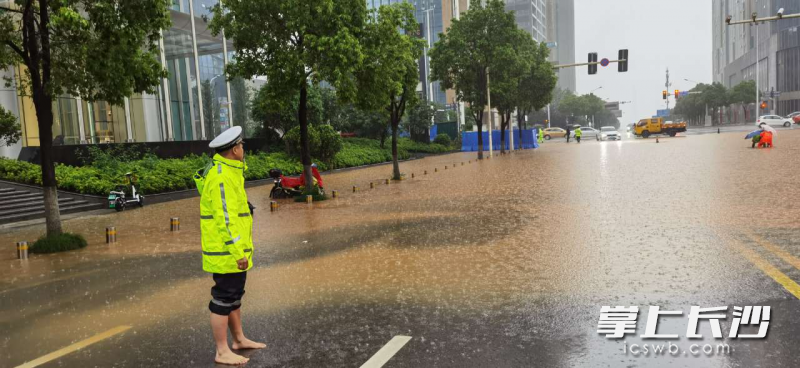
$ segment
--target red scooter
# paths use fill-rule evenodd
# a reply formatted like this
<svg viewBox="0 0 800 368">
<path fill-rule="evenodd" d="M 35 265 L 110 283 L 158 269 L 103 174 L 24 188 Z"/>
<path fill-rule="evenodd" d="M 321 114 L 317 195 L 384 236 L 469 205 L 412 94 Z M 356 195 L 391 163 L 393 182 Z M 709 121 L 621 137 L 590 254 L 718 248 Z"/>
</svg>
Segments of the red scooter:
<svg viewBox="0 0 800 368">
<path fill-rule="evenodd" d="M 305 178 L 302 174 L 298 177 L 285 177 L 280 169 L 271 169 L 269 172 L 270 177 L 275 178 L 275 183 L 270 193 L 270 198 L 276 199 L 285 198 L 291 198 L 302 194 L 305 183 Z M 315 183 L 319 188 L 321 193 L 324 194 L 324 190 L 323 181 L 316 165 L 312 163 L 312 173 Z"/>
</svg>

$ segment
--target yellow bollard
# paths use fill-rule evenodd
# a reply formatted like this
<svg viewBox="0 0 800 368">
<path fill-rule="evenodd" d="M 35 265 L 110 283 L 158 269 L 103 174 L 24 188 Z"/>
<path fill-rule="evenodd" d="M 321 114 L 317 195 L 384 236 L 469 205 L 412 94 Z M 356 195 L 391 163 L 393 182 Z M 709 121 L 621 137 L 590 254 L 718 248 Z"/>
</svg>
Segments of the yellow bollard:
<svg viewBox="0 0 800 368">
<path fill-rule="evenodd" d="M 372 182 L 370 182 L 370 189 L 374 189 L 374 183 Z"/>
<path fill-rule="evenodd" d="M 106 242 L 107 244 L 116 242 L 116 231 L 115 227 L 107 227 L 106 230 Z"/>
<path fill-rule="evenodd" d="M 356 193 L 358 191 L 358 187 L 357 186 L 353 186 L 352 191 L 353 189 L 353 193 Z"/>
<path fill-rule="evenodd" d="M 332 198 L 338 198 L 338 194 L 337 190 L 333 190 L 332 193 Z"/>
<path fill-rule="evenodd" d="M 174 232 L 175 231 L 179 231 L 180 229 L 180 223 L 179 218 L 175 217 L 170 219 L 170 231 Z"/>
<path fill-rule="evenodd" d="M 413 173 L 411 173 L 411 177 L 412 179 L 415 178 L 415 174 Z"/>
<path fill-rule="evenodd" d="M 27 241 L 16 242 L 17 247 L 17 251 L 18 259 L 23 260 L 29 259 L 28 258 L 28 251 L 29 249 Z"/>
<path fill-rule="evenodd" d="M 385 179 L 385 184 L 388 185 L 390 184 L 390 179 Z"/>
<path fill-rule="evenodd" d="M 270 204 L 270 208 L 271 212 L 275 212 L 278 208 L 278 203 L 275 201 L 271 201 Z"/>
<path fill-rule="evenodd" d="M 306 195 L 306 203 L 309 204 L 313 203 L 313 195 Z"/>
</svg>

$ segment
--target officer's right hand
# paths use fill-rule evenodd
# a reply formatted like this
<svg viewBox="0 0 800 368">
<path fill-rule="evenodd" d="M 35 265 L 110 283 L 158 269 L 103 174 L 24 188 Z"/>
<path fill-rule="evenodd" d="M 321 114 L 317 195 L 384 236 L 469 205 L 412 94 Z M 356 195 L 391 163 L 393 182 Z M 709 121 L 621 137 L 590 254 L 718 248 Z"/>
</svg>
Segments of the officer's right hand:
<svg viewBox="0 0 800 368">
<path fill-rule="evenodd" d="M 246 270 L 248 266 L 248 261 L 246 257 L 243 258 L 237 261 L 237 265 L 240 270 Z"/>
</svg>

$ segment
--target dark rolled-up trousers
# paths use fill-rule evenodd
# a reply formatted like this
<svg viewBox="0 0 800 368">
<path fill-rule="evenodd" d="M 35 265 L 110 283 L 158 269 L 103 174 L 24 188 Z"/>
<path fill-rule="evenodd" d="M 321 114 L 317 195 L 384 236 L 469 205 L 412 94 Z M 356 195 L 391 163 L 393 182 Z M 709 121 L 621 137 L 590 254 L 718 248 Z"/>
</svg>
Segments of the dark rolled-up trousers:
<svg viewBox="0 0 800 368">
<path fill-rule="evenodd" d="M 209 304 L 209 310 L 213 313 L 219 315 L 228 315 L 241 307 L 241 299 L 245 292 L 246 272 L 238 272 L 240 273 L 221 274 L 213 273 L 213 279 L 215 284 L 211 289 L 212 299 Z"/>
</svg>

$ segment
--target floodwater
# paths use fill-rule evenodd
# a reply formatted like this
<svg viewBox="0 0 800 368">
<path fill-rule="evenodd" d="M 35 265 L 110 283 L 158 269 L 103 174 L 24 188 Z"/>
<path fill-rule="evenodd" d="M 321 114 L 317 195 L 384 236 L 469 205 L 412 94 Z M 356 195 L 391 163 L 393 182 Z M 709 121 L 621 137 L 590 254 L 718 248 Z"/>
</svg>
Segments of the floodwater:
<svg viewBox="0 0 800 368">
<path fill-rule="evenodd" d="M 248 353 L 251 366 L 359 367 L 397 334 L 413 338 L 385 366 L 390 367 L 595 367 L 599 366 L 800 367 L 796 342 L 800 333 L 800 291 L 792 289 L 800 279 L 800 220 L 799 197 L 800 130 L 779 130 L 773 149 L 751 149 L 742 132 L 644 140 L 628 138 L 620 142 L 546 142 L 541 148 L 476 162 L 476 153 L 449 154 L 401 163 L 406 180 L 385 185 L 392 166 L 386 165 L 323 175 L 328 190 L 338 190 L 339 198 L 310 205 L 283 200 L 275 213 L 269 212 L 269 185 L 247 190 L 257 210 L 254 217 L 255 267 L 249 272 L 243 306 L 245 329 L 250 338 L 268 343 L 268 349 Z M 34 240 L 43 233 L 42 225 L 0 233 L 0 277 L 0 367 L 14 367 L 121 325 L 131 329 L 54 360 L 43 366 L 213 366 L 213 345 L 208 324 L 210 276 L 201 271 L 198 197 L 64 222 L 65 229 L 85 235 L 90 247 L 69 253 L 31 257 L 26 263 L 14 259 L 14 242 Z M 735 306 L 771 306 L 769 333 L 765 339 L 713 339 L 709 321 L 700 322 L 701 340 L 686 339 L 689 308 L 728 307 L 721 331 L 727 338 Z M 608 339 L 597 331 L 601 306 L 639 306 L 637 332 L 620 339 Z M 657 332 L 679 334 L 679 339 L 643 339 L 650 305 L 665 311 L 682 311 L 683 316 L 661 315 Z M 635 354 L 622 348 L 640 344 L 679 344 L 680 355 Z M 691 344 L 730 344 L 730 354 L 683 354 Z M 104 227 L 116 226 L 119 241 L 105 245 Z M 169 218 L 180 217 L 181 231 L 170 233 Z"/>
</svg>

